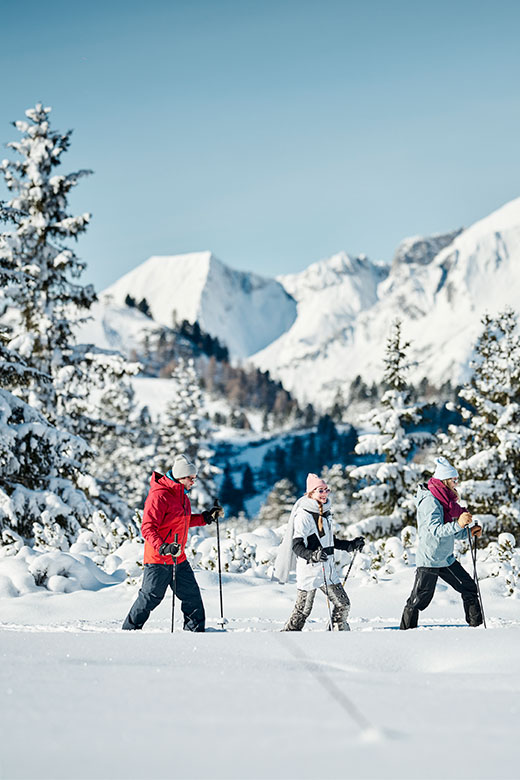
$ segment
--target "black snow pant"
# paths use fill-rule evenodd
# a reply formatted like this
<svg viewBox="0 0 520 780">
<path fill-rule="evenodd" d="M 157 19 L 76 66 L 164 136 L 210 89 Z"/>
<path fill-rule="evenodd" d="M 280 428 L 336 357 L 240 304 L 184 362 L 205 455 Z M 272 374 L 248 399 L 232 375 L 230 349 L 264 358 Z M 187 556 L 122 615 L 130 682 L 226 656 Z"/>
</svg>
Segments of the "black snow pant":
<svg viewBox="0 0 520 780">
<path fill-rule="evenodd" d="M 466 622 L 474 628 L 483 622 L 476 583 L 459 562 L 457 561 L 447 567 L 418 567 L 416 571 L 415 580 L 412 592 L 405 605 L 400 625 L 401 629 L 417 628 L 419 612 L 425 609 L 430 603 L 433 597 L 438 577 L 454 588 L 462 597 L 465 613 Z"/>
<path fill-rule="evenodd" d="M 332 605 L 332 624 L 333 630 L 341 631 L 350 629 L 347 619 L 350 611 L 350 601 L 342 585 L 338 584 L 328 584 L 326 589 L 324 585 L 319 588 L 329 599 Z M 315 589 L 307 591 L 298 589 L 296 601 L 293 611 L 284 627 L 283 631 L 301 631 L 312 610 L 316 592 Z"/>
<path fill-rule="evenodd" d="M 143 582 L 136 600 L 132 606 L 122 626 L 123 630 L 132 630 L 141 629 L 152 611 L 161 603 L 169 586 L 173 589 L 173 580 L 174 564 L 144 564 Z M 181 601 L 181 607 L 184 617 L 184 630 L 199 632 L 205 632 L 205 612 L 199 588 L 189 562 L 186 560 L 176 565 L 176 582 L 175 587 L 176 597 Z"/>
</svg>

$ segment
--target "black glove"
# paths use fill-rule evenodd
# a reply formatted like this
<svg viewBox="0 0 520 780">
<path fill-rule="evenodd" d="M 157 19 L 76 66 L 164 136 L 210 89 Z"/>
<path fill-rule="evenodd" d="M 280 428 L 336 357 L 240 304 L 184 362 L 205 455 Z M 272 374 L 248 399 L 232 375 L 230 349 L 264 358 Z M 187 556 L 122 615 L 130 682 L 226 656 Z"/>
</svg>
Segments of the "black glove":
<svg viewBox="0 0 520 780">
<path fill-rule="evenodd" d="M 220 506 L 213 506 L 210 510 L 205 510 L 201 513 L 205 523 L 210 524 L 216 521 L 220 517 L 224 515 L 224 509 Z"/>
<path fill-rule="evenodd" d="M 160 546 L 159 551 L 159 555 L 170 555 L 176 557 L 180 555 L 181 551 L 181 545 L 178 543 L 164 543 Z"/>
<path fill-rule="evenodd" d="M 362 551 L 363 547 L 364 547 L 365 541 L 364 537 L 358 537 L 351 541 L 351 550 L 354 551 Z"/>
<path fill-rule="evenodd" d="M 322 562 L 326 561 L 328 557 L 327 553 L 322 549 L 324 548 L 318 548 L 317 550 L 313 551 L 310 560 L 315 563 Z"/>
</svg>

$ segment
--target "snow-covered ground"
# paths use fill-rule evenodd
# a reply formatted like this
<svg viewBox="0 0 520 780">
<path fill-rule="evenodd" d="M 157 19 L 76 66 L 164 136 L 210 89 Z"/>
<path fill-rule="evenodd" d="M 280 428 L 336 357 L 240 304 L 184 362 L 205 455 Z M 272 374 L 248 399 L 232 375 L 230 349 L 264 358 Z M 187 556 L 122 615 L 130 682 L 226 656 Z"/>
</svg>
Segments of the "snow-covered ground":
<svg viewBox="0 0 520 780">
<path fill-rule="evenodd" d="M 249 573 L 223 575 L 225 613 L 229 621 L 226 633 L 218 632 L 218 578 L 215 572 L 200 570 L 195 573 L 204 595 L 210 631 L 201 635 L 182 632 L 178 604 L 176 632 L 170 633 L 171 595 L 156 610 L 141 633 L 123 633 L 119 627 L 136 594 L 138 583 L 128 581 L 70 593 L 54 592 L 41 587 L 19 596 L 0 598 L 2 663 L 0 669 L 2 691 L 0 777 L 5 778 L 442 778 L 517 778 L 520 772 L 517 744 L 519 717 L 520 672 L 517 659 L 520 636 L 520 599 L 500 596 L 491 578 L 481 583 L 488 628 L 470 629 L 464 625 L 460 597 L 441 583 L 418 631 L 395 631 L 414 576 L 410 566 L 374 583 L 359 570 L 347 584 L 352 603 L 351 633 L 328 633 L 326 600 L 319 593 L 307 630 L 298 635 L 279 632 L 291 609 L 296 590 L 293 581 L 284 586 Z"/>
</svg>

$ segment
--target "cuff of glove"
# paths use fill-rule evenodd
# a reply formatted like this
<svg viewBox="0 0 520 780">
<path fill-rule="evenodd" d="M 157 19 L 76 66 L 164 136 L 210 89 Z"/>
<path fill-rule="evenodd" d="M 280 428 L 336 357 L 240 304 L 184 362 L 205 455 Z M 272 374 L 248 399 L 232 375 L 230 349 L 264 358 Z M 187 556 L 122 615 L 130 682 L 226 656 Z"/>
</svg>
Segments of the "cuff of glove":
<svg viewBox="0 0 520 780">
<path fill-rule="evenodd" d="M 224 516 L 224 509 L 221 507 L 214 507 L 209 510 L 205 510 L 201 513 L 204 520 L 206 524 L 210 524 L 218 520 L 218 518 Z"/>
</svg>

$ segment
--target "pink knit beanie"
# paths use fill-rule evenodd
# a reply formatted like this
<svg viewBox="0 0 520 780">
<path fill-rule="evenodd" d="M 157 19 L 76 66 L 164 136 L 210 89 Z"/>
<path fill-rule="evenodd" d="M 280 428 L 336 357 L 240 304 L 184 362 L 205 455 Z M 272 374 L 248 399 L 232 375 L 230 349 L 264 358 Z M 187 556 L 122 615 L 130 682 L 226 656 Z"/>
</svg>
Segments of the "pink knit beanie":
<svg viewBox="0 0 520 780">
<path fill-rule="evenodd" d="M 318 487 L 322 487 L 326 488 L 327 486 L 326 482 L 317 475 L 313 473 L 309 473 L 307 476 L 306 485 L 306 493 L 309 494 Z"/>
</svg>

